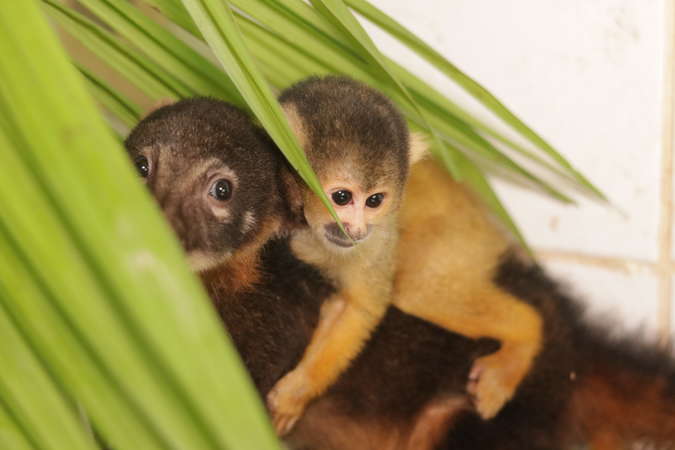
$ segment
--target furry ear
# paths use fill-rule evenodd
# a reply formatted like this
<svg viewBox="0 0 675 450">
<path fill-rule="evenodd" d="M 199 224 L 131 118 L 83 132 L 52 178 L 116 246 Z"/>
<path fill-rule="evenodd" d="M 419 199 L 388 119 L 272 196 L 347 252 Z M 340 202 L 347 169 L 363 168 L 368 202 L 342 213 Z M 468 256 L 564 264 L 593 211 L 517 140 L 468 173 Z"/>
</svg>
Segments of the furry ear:
<svg viewBox="0 0 675 450">
<path fill-rule="evenodd" d="M 412 165 L 429 155 L 429 145 L 425 135 L 419 132 L 412 132 L 410 135 L 409 153 L 410 165 Z"/>
<path fill-rule="evenodd" d="M 293 103 L 290 102 L 286 103 L 282 103 L 281 106 L 286 118 L 302 149 L 304 149 L 308 140 L 306 131 L 303 120 L 297 110 L 296 106 Z"/>
<path fill-rule="evenodd" d="M 283 197 L 290 215 L 289 219 L 292 224 L 301 224 L 304 220 L 304 214 L 303 210 L 304 206 L 303 200 L 304 186 L 304 182 L 295 171 L 288 163 L 282 165 L 281 171 L 280 175 L 283 193 Z"/>
</svg>

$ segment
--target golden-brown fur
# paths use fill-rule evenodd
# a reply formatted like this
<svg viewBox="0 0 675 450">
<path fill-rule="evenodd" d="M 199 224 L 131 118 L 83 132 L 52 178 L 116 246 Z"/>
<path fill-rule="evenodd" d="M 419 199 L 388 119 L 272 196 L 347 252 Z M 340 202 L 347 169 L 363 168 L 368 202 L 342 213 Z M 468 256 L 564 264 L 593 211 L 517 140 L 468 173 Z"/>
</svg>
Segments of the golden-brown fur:
<svg viewBox="0 0 675 450">
<path fill-rule="evenodd" d="M 393 303 L 404 311 L 471 338 L 488 337 L 499 340 L 502 346 L 497 352 L 478 359 L 474 365 L 470 389 L 476 398 L 478 412 L 485 418 L 493 417 L 513 393 L 528 371 L 541 343 L 541 317 L 534 308 L 500 289 L 492 280 L 500 259 L 512 244 L 507 235 L 500 230 L 486 211 L 463 186 L 452 180 L 444 170 L 430 159 L 415 165 L 411 172 L 400 216 L 400 233 L 394 289 Z"/>
<path fill-rule="evenodd" d="M 332 244 L 325 231 L 334 223 L 321 201 L 307 188 L 298 183 L 298 192 L 289 194 L 289 198 L 298 200 L 307 226 L 295 231 L 292 238 L 292 250 L 300 259 L 317 267 L 338 286 L 338 291 L 326 301 L 317 329 L 299 365 L 279 381 L 268 397 L 276 428 L 282 434 L 288 431 L 299 417 L 309 401 L 319 395 L 334 382 L 358 353 L 386 311 L 391 299 L 397 234 L 397 214 L 410 158 L 409 140 L 404 123 L 395 108 L 378 93 L 354 81 L 341 78 L 329 78 L 306 83 L 300 91 L 311 91 L 310 100 L 321 99 L 315 113 L 308 113 L 302 101 L 282 101 L 288 118 L 317 174 L 328 196 L 333 189 L 345 188 L 354 194 L 355 209 L 348 210 L 350 215 L 336 207 L 342 220 L 349 219 L 344 225 L 354 240 L 365 239 L 356 245 L 344 244 L 343 248 Z M 382 142 L 377 149 L 382 157 L 374 160 L 369 152 L 374 146 L 366 144 L 371 126 L 361 132 L 360 128 L 367 119 L 376 120 L 384 128 L 395 131 L 401 137 L 387 135 L 390 145 Z M 370 194 L 383 192 L 386 198 L 378 208 L 368 208 L 363 203 Z M 349 226 L 359 222 L 355 233 Z"/>
<path fill-rule="evenodd" d="M 328 302 L 337 313 L 324 316 L 300 364 L 279 382 L 268 398 L 278 431 L 285 434 L 299 416 L 307 403 L 329 387 L 357 354 L 392 301 L 404 311 L 471 338 L 490 337 L 502 342 L 499 351 L 475 361 L 467 389 L 474 397 L 476 409 L 485 418 L 492 418 L 512 396 L 528 370 L 541 345 L 541 318 L 535 309 L 499 289 L 492 281 L 495 268 L 511 243 L 481 207 L 456 183 L 431 161 L 423 161 L 414 166 L 402 209 L 400 200 L 409 169 L 424 153 L 423 139 L 411 139 L 402 117 L 381 95 L 352 80 L 332 77 L 305 81 L 289 89 L 281 98 L 285 111 L 327 194 L 336 186 L 345 186 L 354 192 L 387 191 L 390 200 L 373 213 L 364 206 L 363 211 L 372 215 L 366 223 L 380 231 L 347 251 L 336 250 L 325 244 L 324 227 L 333 220 L 321 203 L 306 187 L 289 197 L 299 199 L 307 226 L 295 232 L 292 241 L 293 251 L 300 259 L 316 266 L 338 286 L 338 291 Z M 373 117 L 385 124 L 376 129 L 367 120 Z M 401 239 L 399 243 L 399 210 Z"/>
</svg>

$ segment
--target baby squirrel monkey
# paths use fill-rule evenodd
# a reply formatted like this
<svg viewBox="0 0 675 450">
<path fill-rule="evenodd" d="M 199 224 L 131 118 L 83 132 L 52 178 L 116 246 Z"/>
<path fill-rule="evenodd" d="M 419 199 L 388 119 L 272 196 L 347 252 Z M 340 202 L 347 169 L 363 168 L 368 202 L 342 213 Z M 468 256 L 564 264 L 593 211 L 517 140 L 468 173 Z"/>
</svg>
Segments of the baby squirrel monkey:
<svg viewBox="0 0 675 450">
<path fill-rule="evenodd" d="M 316 266 L 337 285 L 337 292 L 324 302 L 316 330 L 299 364 L 278 382 L 267 397 L 276 429 L 281 434 L 288 432 L 300 416 L 308 402 L 326 390 L 346 368 L 363 346 L 391 303 L 406 312 L 468 337 L 489 337 L 501 341 L 501 347 L 497 352 L 475 360 L 467 387 L 482 418 L 492 418 L 512 396 L 529 369 L 540 347 L 542 319 L 534 308 L 501 290 L 492 281 L 493 272 L 510 243 L 463 192 L 456 200 L 451 197 L 462 188 L 430 161 L 418 162 L 412 170 L 409 195 L 404 193 L 410 167 L 425 155 L 426 146 L 422 140 L 411 137 L 403 118 L 391 102 L 375 90 L 346 77 L 309 78 L 289 88 L 279 97 L 282 107 L 325 191 L 351 239 L 345 236 L 321 202 L 305 185 L 295 179 L 287 181 L 291 205 L 307 224 L 293 232 L 291 246 L 297 257 Z M 428 193 L 428 177 L 439 178 L 438 187 Z M 475 220 L 453 220 L 454 214 L 475 214 Z M 472 235 L 480 235 L 480 244 L 471 243 Z"/>
</svg>

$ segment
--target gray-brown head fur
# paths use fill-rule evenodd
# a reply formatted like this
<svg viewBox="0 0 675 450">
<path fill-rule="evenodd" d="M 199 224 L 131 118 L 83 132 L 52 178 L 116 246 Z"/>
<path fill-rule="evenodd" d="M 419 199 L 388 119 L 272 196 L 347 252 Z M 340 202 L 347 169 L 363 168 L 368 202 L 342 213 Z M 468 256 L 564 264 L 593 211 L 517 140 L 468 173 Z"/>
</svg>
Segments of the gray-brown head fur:
<svg viewBox="0 0 675 450">
<path fill-rule="evenodd" d="M 283 92 L 279 99 L 288 113 L 295 114 L 301 121 L 299 133 L 310 162 L 317 172 L 327 169 L 335 162 L 343 164 L 353 158 L 353 168 L 364 182 L 389 178 L 401 186 L 405 181 L 409 164 L 409 132 L 403 117 L 393 104 L 384 95 L 362 83 L 346 77 L 329 76 L 322 78 L 310 78 L 294 85 Z"/>
<path fill-rule="evenodd" d="M 392 231 L 388 224 L 394 219 L 398 210 L 409 167 L 415 156 L 411 151 L 409 130 L 401 114 L 385 96 L 364 84 L 346 77 L 329 76 L 324 78 L 310 78 L 288 88 L 279 98 L 288 119 L 339 218 L 351 240 L 347 239 L 320 202 L 300 183 L 298 189 L 289 189 L 290 204 L 296 215 L 302 216 L 313 233 L 326 248 L 340 252 L 348 250 L 375 235 L 390 235 Z"/>
<path fill-rule="evenodd" d="M 232 254 L 250 243 L 275 232 L 283 212 L 279 171 L 281 162 L 279 153 L 264 132 L 242 111 L 221 101 L 203 98 L 185 100 L 156 110 L 140 122 L 125 141 L 125 145 L 133 161 L 140 165 L 147 158 L 148 170 L 146 182 L 184 246 L 193 269 L 202 271 L 225 261 Z M 216 182 L 224 179 L 219 188 L 230 187 L 220 199 L 214 195 Z"/>
</svg>

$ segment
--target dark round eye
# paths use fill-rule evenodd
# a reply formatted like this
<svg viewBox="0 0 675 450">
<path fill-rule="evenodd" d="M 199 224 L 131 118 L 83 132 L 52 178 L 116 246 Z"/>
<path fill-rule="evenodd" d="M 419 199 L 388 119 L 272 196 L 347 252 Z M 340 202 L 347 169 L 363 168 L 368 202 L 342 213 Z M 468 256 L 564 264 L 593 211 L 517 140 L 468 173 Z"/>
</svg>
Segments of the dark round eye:
<svg viewBox="0 0 675 450">
<path fill-rule="evenodd" d="M 375 194 L 374 194 L 367 198 L 366 202 L 366 206 L 371 208 L 375 208 L 379 207 L 383 200 L 385 194 L 379 193 Z"/>
<path fill-rule="evenodd" d="M 220 179 L 213 183 L 213 184 L 208 194 L 220 201 L 224 201 L 229 200 L 232 194 L 232 187 L 230 181 L 226 179 Z"/>
<path fill-rule="evenodd" d="M 134 163 L 140 175 L 144 178 L 145 178 L 149 175 L 150 167 L 149 161 L 148 161 L 146 157 L 141 155 L 135 158 Z"/>
<path fill-rule="evenodd" d="M 338 205 L 342 206 L 347 204 L 351 201 L 352 197 L 352 193 L 350 191 L 346 190 L 339 190 L 335 192 L 331 195 L 331 196 L 334 202 Z"/>
</svg>

